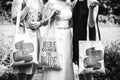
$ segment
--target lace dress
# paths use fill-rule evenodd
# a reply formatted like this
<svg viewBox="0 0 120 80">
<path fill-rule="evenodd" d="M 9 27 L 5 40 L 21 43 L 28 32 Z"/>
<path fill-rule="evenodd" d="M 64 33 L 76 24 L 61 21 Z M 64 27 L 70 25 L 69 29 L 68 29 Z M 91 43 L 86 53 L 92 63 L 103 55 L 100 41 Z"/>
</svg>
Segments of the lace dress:
<svg viewBox="0 0 120 80">
<path fill-rule="evenodd" d="M 72 37 L 71 30 L 69 24 L 70 18 L 71 20 L 72 14 L 71 7 L 67 4 L 66 3 L 61 1 L 57 1 L 57 0 L 52 2 L 52 0 L 51 0 L 45 5 L 52 5 L 48 7 L 52 7 L 50 8 L 60 11 L 59 15 L 56 16 L 52 24 L 51 23 L 51 27 L 55 27 L 55 33 L 57 40 L 56 38 L 57 44 L 57 48 L 58 52 L 60 55 L 61 60 L 62 70 L 59 71 L 55 70 L 45 69 L 42 76 L 42 80 L 75 80 L 73 79 L 74 77 L 73 69 L 72 60 Z"/>
<path fill-rule="evenodd" d="M 31 2 L 33 0 L 27 0 L 26 4 L 27 3 L 31 4 L 29 6 L 29 10 L 27 16 L 26 16 L 24 24 L 25 24 L 22 28 L 23 28 L 23 29 L 21 29 L 22 33 L 24 30 L 23 31 L 24 28 L 25 25 L 26 25 L 28 33 L 28 34 L 32 36 L 32 35 L 36 35 L 37 37 L 37 31 L 31 29 L 30 27 L 34 27 L 30 25 L 35 21 L 40 21 L 40 14 L 43 4 L 41 4 L 38 2 L 37 2 L 35 7 L 35 4 Z M 31 64 L 24 65 L 14 66 L 13 69 L 13 73 L 23 73 L 30 74 L 35 73 L 37 68 L 37 64 L 35 63 Z M 36 37 L 36 44 L 38 44 L 37 39 Z M 36 55 L 39 53 L 34 54 Z"/>
</svg>

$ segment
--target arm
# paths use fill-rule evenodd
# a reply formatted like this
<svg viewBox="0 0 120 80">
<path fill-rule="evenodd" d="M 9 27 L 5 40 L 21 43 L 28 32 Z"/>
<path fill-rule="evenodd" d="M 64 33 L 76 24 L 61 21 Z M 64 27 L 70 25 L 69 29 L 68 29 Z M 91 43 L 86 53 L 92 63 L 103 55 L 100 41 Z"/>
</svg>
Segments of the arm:
<svg viewBox="0 0 120 80">
<path fill-rule="evenodd" d="M 33 25 L 33 27 L 32 27 L 34 30 L 39 29 L 41 26 L 44 26 L 48 24 L 48 22 L 50 19 L 51 21 L 54 20 L 55 17 L 57 14 L 59 14 L 59 11 L 56 10 L 53 7 L 51 3 L 48 3 L 43 6 L 42 10 L 41 10 L 42 20 L 39 21 L 34 21 L 34 22 L 33 21 L 31 25 Z M 34 27 L 35 26 L 35 27 Z"/>
<path fill-rule="evenodd" d="M 57 14 L 59 14 L 59 11 L 55 10 L 51 11 L 51 12 L 48 17 L 45 18 L 40 21 L 36 21 L 32 22 L 31 26 L 35 26 L 36 27 L 31 27 L 31 29 L 36 30 L 40 28 L 40 27 L 44 25 L 44 26 L 48 24 L 49 20 L 50 20 L 54 19 Z"/>
<path fill-rule="evenodd" d="M 66 3 L 70 5 L 70 7 L 71 5 L 73 9 L 76 4 L 78 0 L 74 0 L 72 3 L 70 0 L 66 0 Z"/>
<path fill-rule="evenodd" d="M 95 23 L 98 12 L 98 5 L 99 3 L 94 0 L 94 1 L 89 4 L 89 18 L 88 23 L 90 27 L 94 27 L 96 22 Z"/>
<path fill-rule="evenodd" d="M 12 3 L 11 16 L 12 19 L 15 23 L 17 16 L 18 12 L 21 11 L 21 21 L 24 19 L 28 11 L 28 7 L 23 8 L 23 10 L 21 10 L 22 6 L 23 0 L 14 0 Z"/>
<path fill-rule="evenodd" d="M 75 6 L 78 0 L 75 0 L 71 3 L 73 3 L 73 6 Z"/>
<path fill-rule="evenodd" d="M 56 18 L 54 17 L 60 13 L 58 10 L 53 10 L 48 17 L 42 20 L 41 23 L 44 25 L 46 25 L 46 22 L 48 22 L 48 20 Z"/>
<path fill-rule="evenodd" d="M 42 25 L 47 25 L 49 19 L 54 19 L 57 14 L 59 14 L 60 11 L 55 10 L 53 6 L 55 6 L 49 2 L 45 4 L 44 7 L 43 11 L 42 12 L 43 16 L 42 14 L 42 21 L 40 21 L 44 24 Z"/>
<path fill-rule="evenodd" d="M 50 13 L 48 12 L 48 7 L 46 7 L 46 5 L 43 5 L 43 8 L 41 9 L 41 18 L 43 19 L 41 21 L 34 21 L 34 22 L 32 21 L 30 24 L 31 24 L 31 26 L 33 26 L 33 27 L 30 28 L 34 29 L 34 30 L 39 29 L 42 25 L 47 25 L 47 19 L 46 19 L 48 15 Z M 36 26 L 34 27 L 34 26 Z M 47 16 L 46 15 L 47 15 Z"/>
</svg>

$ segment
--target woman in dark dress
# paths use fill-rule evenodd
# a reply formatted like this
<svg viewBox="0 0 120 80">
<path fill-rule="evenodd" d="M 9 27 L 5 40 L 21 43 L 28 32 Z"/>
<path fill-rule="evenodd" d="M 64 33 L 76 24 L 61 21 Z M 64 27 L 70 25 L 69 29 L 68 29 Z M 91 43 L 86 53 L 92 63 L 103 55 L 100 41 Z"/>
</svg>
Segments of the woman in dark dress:
<svg viewBox="0 0 120 80">
<path fill-rule="evenodd" d="M 86 37 L 87 39 L 86 35 L 87 37 L 87 26 L 89 23 L 89 39 L 91 40 L 95 40 L 96 38 L 95 23 L 97 24 L 96 28 L 97 27 L 99 35 L 99 39 L 100 39 L 100 35 L 98 27 L 98 23 L 97 23 L 98 19 L 97 15 L 98 17 L 97 11 L 98 13 L 98 5 L 97 7 L 98 2 L 95 0 L 78 0 L 73 10 L 73 62 L 77 64 L 77 65 L 81 65 L 79 63 L 79 46 L 78 44 L 79 40 L 87 40 Z M 88 19 L 89 17 L 89 21 L 88 23 Z"/>
<path fill-rule="evenodd" d="M 88 17 L 89 11 L 88 4 L 87 0 L 85 0 L 81 1 L 83 0 L 77 2 L 75 7 L 73 11 L 73 47 L 74 45 L 73 50 L 74 50 L 73 53 L 74 51 L 73 58 L 73 62 L 77 64 L 79 64 L 78 61 L 79 60 L 78 57 L 79 59 L 78 52 L 79 54 L 78 49 L 78 41 L 81 40 L 86 40 L 87 32 Z M 90 40 L 95 40 L 96 38 L 95 26 L 91 26 L 90 28 L 89 26 L 89 33 L 90 35 L 89 36 Z M 98 17 L 96 17 L 96 23 L 98 21 Z M 99 36 L 100 38 L 100 33 Z M 98 25 L 98 23 L 96 24 Z M 98 26 L 96 27 L 98 28 Z M 99 32 L 99 29 L 98 30 Z"/>
</svg>

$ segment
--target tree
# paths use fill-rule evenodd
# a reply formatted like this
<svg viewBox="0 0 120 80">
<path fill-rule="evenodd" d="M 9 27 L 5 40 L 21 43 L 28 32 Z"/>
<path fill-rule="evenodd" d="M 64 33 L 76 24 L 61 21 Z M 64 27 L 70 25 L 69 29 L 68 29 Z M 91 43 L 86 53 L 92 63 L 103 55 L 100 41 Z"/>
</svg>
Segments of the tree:
<svg viewBox="0 0 120 80">
<path fill-rule="evenodd" d="M 101 4 L 100 7 L 100 12 L 103 14 L 109 14 L 120 15 L 120 10 L 119 12 L 120 8 L 120 0 L 99 0 L 100 4 Z"/>
<path fill-rule="evenodd" d="M 11 9 L 12 1 L 14 0 L 0 0 L 0 16 L 4 16 L 5 20 L 10 21 L 11 13 Z"/>
</svg>

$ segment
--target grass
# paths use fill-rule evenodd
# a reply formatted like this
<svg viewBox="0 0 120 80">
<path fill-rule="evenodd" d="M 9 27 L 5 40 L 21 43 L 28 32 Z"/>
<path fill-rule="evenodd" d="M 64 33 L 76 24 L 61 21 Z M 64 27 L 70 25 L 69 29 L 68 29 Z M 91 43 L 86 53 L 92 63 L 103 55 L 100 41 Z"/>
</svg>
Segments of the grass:
<svg viewBox="0 0 120 80">
<path fill-rule="evenodd" d="M 100 22 L 99 26 L 101 34 L 102 42 L 106 44 L 104 45 L 109 44 L 112 42 L 115 43 L 113 42 L 117 40 L 120 41 L 120 29 L 119 25 L 109 24 L 110 23 L 104 24 L 103 23 L 101 24 Z M 15 26 L 16 25 L 0 25 L 0 32 L 3 33 L 8 36 L 12 36 L 14 34 Z M 41 73 L 37 73 L 39 74 L 35 74 L 33 80 L 40 80 L 41 76 Z"/>
</svg>

